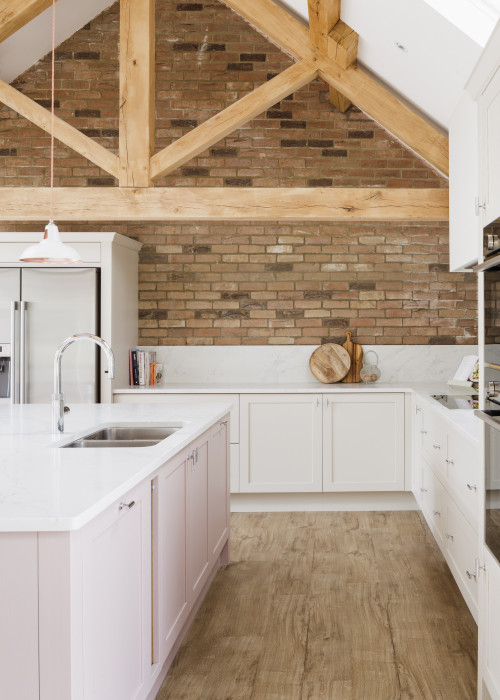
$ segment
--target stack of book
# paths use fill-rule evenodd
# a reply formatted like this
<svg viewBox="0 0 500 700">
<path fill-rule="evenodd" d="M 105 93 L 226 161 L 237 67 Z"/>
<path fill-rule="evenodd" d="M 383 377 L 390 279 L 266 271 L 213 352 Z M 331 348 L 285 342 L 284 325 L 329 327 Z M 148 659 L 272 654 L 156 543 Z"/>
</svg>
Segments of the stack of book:
<svg viewBox="0 0 500 700">
<path fill-rule="evenodd" d="M 162 364 L 156 361 L 156 353 L 134 349 L 129 349 L 129 378 L 131 386 L 157 386 L 161 384 L 162 380 Z"/>
</svg>

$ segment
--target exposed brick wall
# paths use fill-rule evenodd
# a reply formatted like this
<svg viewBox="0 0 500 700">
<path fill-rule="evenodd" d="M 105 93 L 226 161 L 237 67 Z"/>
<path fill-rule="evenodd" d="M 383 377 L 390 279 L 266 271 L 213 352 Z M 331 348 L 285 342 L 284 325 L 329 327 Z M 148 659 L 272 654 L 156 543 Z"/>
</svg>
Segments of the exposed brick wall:
<svg viewBox="0 0 500 700">
<path fill-rule="evenodd" d="M 235 222 L 137 225 L 123 223 L 66 225 L 58 221 L 62 230 L 115 230 L 144 242 L 140 263 L 140 335 L 143 344 L 211 344 L 315 343 L 343 339 L 347 328 L 352 328 L 356 340 L 365 343 L 476 343 L 475 277 L 447 272 L 448 229 L 443 223 L 273 224 Z M 329 104 L 327 86 L 315 80 L 159 182 L 160 186 L 311 186 L 448 187 L 443 179 L 355 107 L 343 115 Z M 292 61 L 217 0 L 195 3 L 160 0 L 157 4 L 157 116 L 156 145 L 157 151 L 290 65 Z M 117 2 L 57 49 L 56 82 L 56 113 L 116 153 L 118 144 L 118 60 L 119 10 Z M 48 184 L 49 137 L 9 109 L 0 110 L 0 186 L 43 186 Z M 55 182 L 59 186 L 113 185 L 114 178 L 58 143 Z M 47 105 L 50 98 L 50 65 L 48 56 L 14 82 L 21 91 Z M 0 223 L 2 230 L 41 230 L 46 221 L 42 217 L 39 225 Z"/>
</svg>

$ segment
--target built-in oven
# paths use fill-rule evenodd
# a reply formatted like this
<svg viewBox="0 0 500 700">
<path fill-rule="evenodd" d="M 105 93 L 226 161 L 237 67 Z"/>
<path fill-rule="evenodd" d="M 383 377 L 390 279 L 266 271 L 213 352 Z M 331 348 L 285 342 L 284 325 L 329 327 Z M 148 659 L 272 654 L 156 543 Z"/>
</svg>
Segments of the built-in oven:
<svg viewBox="0 0 500 700">
<path fill-rule="evenodd" d="M 485 261 L 473 269 L 479 272 L 483 272 L 484 306 L 484 372 L 485 396 L 500 400 L 500 220 L 496 220 L 484 229 L 483 249 Z"/>
<path fill-rule="evenodd" d="M 500 562 L 500 408 L 491 410 L 475 411 L 475 415 L 485 422 L 485 465 L 484 476 L 485 498 L 484 506 L 485 510 L 485 543 L 495 558 Z"/>
</svg>

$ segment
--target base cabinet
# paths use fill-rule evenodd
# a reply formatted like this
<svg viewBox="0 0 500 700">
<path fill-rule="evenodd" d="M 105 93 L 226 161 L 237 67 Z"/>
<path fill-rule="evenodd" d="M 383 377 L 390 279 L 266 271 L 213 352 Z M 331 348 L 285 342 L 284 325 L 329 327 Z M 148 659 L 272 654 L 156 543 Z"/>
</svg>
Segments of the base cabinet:
<svg viewBox="0 0 500 700">
<path fill-rule="evenodd" d="M 227 561 L 229 528 L 228 415 L 81 529 L 70 532 L 0 533 L 1 572 L 0 577 L 2 600 L 13 600 L 0 625 L 0 648 L 3 654 L 0 696 L 25 700 L 143 700 L 152 697 L 168 668 L 176 648 L 220 563 Z M 5 659 L 12 659 L 12 670 L 3 675 Z M 26 634 L 20 645 L 15 641 L 24 629 Z"/>
<path fill-rule="evenodd" d="M 479 661 L 480 697 L 484 700 L 500 700 L 500 667 L 498 662 L 500 657 L 500 565 L 485 546 L 482 559 L 484 563 L 484 570 L 480 572 L 481 598 L 482 602 L 479 641 Z"/>
<path fill-rule="evenodd" d="M 101 699 L 116 697 L 125 700 L 142 697 L 148 677 L 151 658 L 151 586 L 150 485 L 146 483 L 128 494 L 122 501 L 84 529 L 82 536 L 82 592 L 81 605 L 83 698 Z"/>
<path fill-rule="evenodd" d="M 346 396 L 325 396 L 323 408 L 323 491 L 403 491 L 405 486 L 404 394 L 351 394 Z"/>
<path fill-rule="evenodd" d="M 479 548 L 478 539 L 478 509 L 477 484 L 479 464 L 479 451 L 477 446 L 455 430 L 426 406 L 416 403 L 415 448 L 413 491 L 429 526 L 446 560 L 458 586 L 474 618 L 478 616 L 478 595 L 477 560 Z"/>
<path fill-rule="evenodd" d="M 259 394 L 254 395 L 242 395 L 240 399 L 241 426 L 240 431 L 240 491 L 249 493 L 256 492 L 309 492 L 322 490 L 322 398 L 320 394 Z"/>
<path fill-rule="evenodd" d="M 174 644 L 187 618 L 189 601 L 186 570 L 187 530 L 187 454 L 185 452 L 170 464 L 165 465 L 153 481 L 153 530 L 157 535 L 153 543 L 153 611 L 153 639 L 152 662 L 157 664 L 160 658 L 166 658 Z"/>
</svg>

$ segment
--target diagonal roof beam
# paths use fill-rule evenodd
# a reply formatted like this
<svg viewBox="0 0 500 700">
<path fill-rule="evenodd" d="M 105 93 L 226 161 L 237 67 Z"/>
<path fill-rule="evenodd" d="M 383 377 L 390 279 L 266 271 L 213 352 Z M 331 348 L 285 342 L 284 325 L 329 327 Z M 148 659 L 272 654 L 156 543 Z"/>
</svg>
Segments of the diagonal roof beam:
<svg viewBox="0 0 500 700">
<path fill-rule="evenodd" d="M 54 137 L 104 170 L 117 178 L 119 174 L 119 162 L 117 156 L 72 126 L 56 116 L 54 120 Z M 5 82 L 0 80 L 0 101 L 37 126 L 48 133 L 51 133 L 51 112 L 46 109 Z"/>
<path fill-rule="evenodd" d="M 312 46 L 308 29 L 287 12 L 270 0 L 221 0 L 225 4 L 239 14 L 271 41 L 287 53 L 298 59 L 316 60 L 322 79 L 344 95 L 395 137 L 443 174 L 448 176 L 448 141 L 447 137 L 395 97 L 386 89 L 361 70 L 352 66 L 343 70 L 332 58 Z"/>
<path fill-rule="evenodd" d="M 273 78 L 177 140 L 153 156 L 151 160 L 151 175 L 153 182 L 170 173 L 203 151 L 287 96 L 317 77 L 318 72 L 316 67 L 311 61 L 300 61 Z"/>
<path fill-rule="evenodd" d="M 0 43 L 6 39 L 46 9 L 52 4 L 52 0 L 2 0 L 0 7 Z"/>
</svg>

